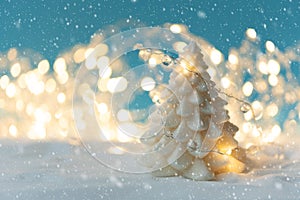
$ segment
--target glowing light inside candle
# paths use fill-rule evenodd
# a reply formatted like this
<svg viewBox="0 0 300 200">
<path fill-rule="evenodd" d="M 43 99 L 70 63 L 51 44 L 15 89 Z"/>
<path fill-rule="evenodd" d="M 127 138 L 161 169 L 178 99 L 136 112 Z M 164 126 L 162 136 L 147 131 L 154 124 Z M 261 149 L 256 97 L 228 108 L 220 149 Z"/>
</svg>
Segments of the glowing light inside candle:
<svg viewBox="0 0 300 200">
<path fill-rule="evenodd" d="M 141 86 L 143 90 L 148 91 L 150 91 L 154 89 L 156 84 L 153 78 L 149 77 L 144 77 L 141 82 Z"/>
<path fill-rule="evenodd" d="M 248 28 L 246 32 L 246 36 L 250 39 L 254 39 L 252 40 L 256 39 L 257 35 L 256 31 L 254 31 L 256 30 L 252 28 Z"/>
</svg>

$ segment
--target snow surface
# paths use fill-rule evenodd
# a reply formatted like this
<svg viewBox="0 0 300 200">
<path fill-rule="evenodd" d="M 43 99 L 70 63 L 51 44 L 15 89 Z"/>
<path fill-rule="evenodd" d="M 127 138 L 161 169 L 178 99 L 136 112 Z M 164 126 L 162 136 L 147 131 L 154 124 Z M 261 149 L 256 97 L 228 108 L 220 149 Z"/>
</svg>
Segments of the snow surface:
<svg viewBox="0 0 300 200">
<path fill-rule="evenodd" d="M 102 165 L 90 156 L 81 145 L 73 145 L 62 142 L 44 142 L 0 140 L 0 200 L 13 199 L 114 199 L 233 199 L 300 199 L 300 167 L 299 142 L 285 142 L 284 146 L 276 145 L 270 145 L 263 147 L 255 154 L 250 155 L 255 161 L 257 168 L 245 174 L 224 174 L 218 177 L 218 181 L 208 181 L 198 182 L 185 179 L 180 177 L 162 178 L 157 178 L 153 177 L 149 174 L 128 174 L 114 171 Z"/>
</svg>

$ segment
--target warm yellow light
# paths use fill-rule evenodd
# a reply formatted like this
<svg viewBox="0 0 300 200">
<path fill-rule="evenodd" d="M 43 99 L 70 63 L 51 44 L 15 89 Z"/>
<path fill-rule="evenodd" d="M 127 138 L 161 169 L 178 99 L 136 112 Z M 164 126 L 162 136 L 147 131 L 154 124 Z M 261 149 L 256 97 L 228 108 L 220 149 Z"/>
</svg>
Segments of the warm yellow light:
<svg viewBox="0 0 300 200">
<path fill-rule="evenodd" d="M 152 99 L 152 101 L 156 104 L 160 104 L 159 101 L 160 103 L 160 99 L 158 95 L 154 95 Z"/>
<path fill-rule="evenodd" d="M 234 65 L 238 64 L 238 57 L 234 54 L 230 54 L 228 57 L 228 61 L 232 64 Z"/>
<path fill-rule="evenodd" d="M 23 89 L 26 88 L 26 74 L 24 73 L 22 74 L 18 77 L 17 81 L 19 88 Z"/>
<path fill-rule="evenodd" d="M 88 59 L 93 52 L 94 50 L 94 48 L 89 48 L 87 49 L 86 50 L 84 54 L 86 60 L 87 59 Z"/>
<path fill-rule="evenodd" d="M 256 31 L 254 31 L 256 30 L 252 28 L 248 28 L 246 32 L 246 35 L 248 38 L 253 40 L 256 39 L 257 35 Z"/>
<path fill-rule="evenodd" d="M 67 129 L 69 125 L 68 122 L 68 120 L 64 117 L 60 117 L 58 121 L 60 127 L 64 129 Z"/>
<path fill-rule="evenodd" d="M 9 84 L 6 88 L 6 95 L 10 98 L 14 97 L 15 96 L 17 91 L 16 87 L 14 83 L 9 83 Z"/>
<path fill-rule="evenodd" d="M 170 26 L 170 31 L 176 34 L 180 33 L 182 30 L 181 26 L 178 24 L 174 24 Z"/>
<path fill-rule="evenodd" d="M 45 86 L 45 90 L 49 93 L 53 93 L 54 92 L 56 88 L 56 84 L 55 80 L 51 78 L 52 79 L 48 79 L 46 82 Z"/>
<path fill-rule="evenodd" d="M 50 68 L 50 66 L 49 61 L 45 59 L 45 60 L 40 61 L 38 65 L 38 70 L 41 75 L 43 75 L 47 73 Z"/>
<path fill-rule="evenodd" d="M 109 89 L 107 89 L 107 84 L 109 80 L 108 78 L 102 78 L 100 79 L 99 79 L 97 83 L 98 88 L 101 92 L 105 92 Z"/>
<path fill-rule="evenodd" d="M 268 69 L 268 65 L 263 61 L 260 61 L 258 65 L 258 67 L 259 71 L 263 74 L 268 74 L 269 73 Z"/>
<path fill-rule="evenodd" d="M 261 80 L 256 81 L 256 83 L 255 83 L 257 91 L 261 93 L 266 92 L 266 91 L 268 88 L 268 86 L 265 80 L 261 79 Z"/>
<path fill-rule="evenodd" d="M 32 103 L 28 103 L 26 106 L 26 113 L 29 117 L 30 116 L 33 114 L 34 110 L 35 109 L 33 104 Z"/>
<path fill-rule="evenodd" d="M 112 69 L 109 67 L 110 61 L 109 57 L 105 56 L 101 56 L 97 61 L 97 65 L 99 69 L 99 76 L 102 78 L 108 78 L 110 77 L 112 73 Z"/>
<path fill-rule="evenodd" d="M 27 72 L 25 79 L 27 87 L 31 93 L 36 94 L 34 95 L 38 95 L 44 92 L 45 85 L 43 81 L 39 80 L 41 78 L 39 78 L 37 73 L 35 72 L 37 71 L 32 71 L 28 73 Z"/>
<path fill-rule="evenodd" d="M 277 115 L 279 110 L 277 105 L 275 103 L 271 103 L 268 107 L 267 105 L 266 111 L 267 115 L 271 117 L 273 117 Z"/>
<path fill-rule="evenodd" d="M 84 48 L 80 48 L 78 49 L 77 49 L 73 55 L 73 58 L 76 63 L 80 63 L 84 61 L 85 59 L 85 54 L 84 56 L 85 52 L 85 49 Z"/>
<path fill-rule="evenodd" d="M 272 59 L 268 61 L 267 68 L 268 66 L 268 71 L 270 74 L 277 75 L 280 73 L 280 65 L 276 60 Z"/>
<path fill-rule="evenodd" d="M 18 99 L 16 103 L 16 108 L 18 111 L 22 111 L 24 108 L 24 103 L 22 99 Z"/>
<path fill-rule="evenodd" d="M 101 104 L 96 104 L 97 109 L 100 114 L 102 114 L 102 115 L 107 113 L 108 111 L 108 107 L 106 103 L 99 103 Z"/>
<path fill-rule="evenodd" d="M 269 74 L 268 81 L 271 86 L 276 86 L 277 85 L 279 80 L 278 79 L 276 75 L 271 74 L 270 76 Z"/>
<path fill-rule="evenodd" d="M 9 132 L 11 136 L 16 137 L 17 137 L 18 133 L 17 127 L 16 126 L 12 124 L 12 125 L 9 126 Z"/>
<path fill-rule="evenodd" d="M 115 78 L 112 78 L 108 80 L 107 84 L 107 88 L 110 93 L 116 93 L 124 91 L 127 87 L 128 82 L 127 81 L 124 77 L 119 77 Z"/>
<path fill-rule="evenodd" d="M 58 74 L 60 74 L 66 71 L 67 65 L 66 67 L 66 62 L 64 58 L 60 57 L 59 59 L 58 57 L 54 63 L 54 71 Z"/>
<path fill-rule="evenodd" d="M 0 98 L 0 108 L 2 108 L 2 110 L 5 106 L 5 100 Z"/>
<path fill-rule="evenodd" d="M 21 71 L 21 67 L 20 63 L 16 63 L 14 64 L 13 64 L 10 70 L 12 76 L 15 78 L 20 75 Z"/>
<path fill-rule="evenodd" d="M 223 77 L 222 79 L 221 77 L 221 84 L 224 89 L 228 89 L 229 88 L 231 84 L 229 79 L 227 77 Z"/>
<path fill-rule="evenodd" d="M 45 139 L 46 135 L 46 129 L 42 123 L 36 122 L 32 125 L 32 126 L 28 133 L 27 134 L 29 139 L 37 140 L 41 139 Z"/>
<path fill-rule="evenodd" d="M 255 126 L 254 125 L 252 132 L 252 136 L 255 137 L 260 137 L 261 135 L 261 129 L 260 129 Z"/>
<path fill-rule="evenodd" d="M 44 109 L 39 108 L 35 110 L 34 113 L 34 117 L 36 121 L 43 124 L 45 123 L 49 123 L 51 120 L 51 114 L 49 112 L 42 110 Z"/>
<path fill-rule="evenodd" d="M 243 122 L 242 128 L 243 132 L 248 133 L 252 130 L 252 126 L 250 122 L 245 122 L 244 124 Z"/>
<path fill-rule="evenodd" d="M 57 95 L 57 99 L 58 103 L 63 104 L 64 103 L 66 99 L 66 95 L 64 93 L 60 93 Z"/>
<path fill-rule="evenodd" d="M 267 41 L 265 45 L 267 50 L 267 51 L 272 52 L 276 51 L 275 50 L 275 46 L 273 42 L 271 41 Z"/>
<path fill-rule="evenodd" d="M 154 78 L 148 77 L 144 77 L 141 82 L 141 86 L 143 90 L 148 91 L 150 91 L 154 89 L 156 84 L 154 80 L 152 79 Z"/>
<path fill-rule="evenodd" d="M 272 128 L 270 133 L 265 135 L 264 136 L 263 141 L 266 142 L 273 142 L 277 139 L 275 138 L 278 138 L 281 133 L 281 129 L 279 125 L 275 124 Z"/>
<path fill-rule="evenodd" d="M 263 107 L 261 103 L 262 102 L 256 101 L 255 100 L 252 104 L 252 107 L 254 111 L 256 121 L 257 120 L 258 120 L 262 118 L 263 114 Z"/>
<path fill-rule="evenodd" d="M 149 61 L 148 62 L 150 67 L 155 67 L 157 65 L 157 61 L 155 57 L 150 57 Z"/>
<path fill-rule="evenodd" d="M 6 89 L 6 88 L 9 84 L 10 80 L 8 76 L 7 75 L 3 75 L 0 80 L 0 85 L 3 90 Z"/>
<path fill-rule="evenodd" d="M 243 85 L 242 90 L 245 96 L 247 96 L 247 97 L 251 95 L 253 91 L 253 84 L 251 82 L 247 82 Z"/>
<path fill-rule="evenodd" d="M 61 84 L 66 84 L 69 78 L 69 76 L 68 72 L 64 71 L 60 73 L 57 77 L 58 82 Z"/>
<path fill-rule="evenodd" d="M 18 49 L 12 48 L 8 51 L 7 56 L 7 57 L 9 61 L 14 61 L 12 60 L 16 59 L 18 53 L 17 50 Z"/>
<path fill-rule="evenodd" d="M 222 54 L 219 50 L 215 49 L 212 49 L 210 54 L 210 58 L 213 63 L 217 65 L 221 63 L 223 59 L 223 55 Z"/>
<path fill-rule="evenodd" d="M 106 54 L 107 54 L 107 53 L 109 49 L 107 45 L 103 43 L 102 43 L 98 45 L 97 45 L 94 50 L 95 54 L 98 56 L 102 56 Z"/>
</svg>

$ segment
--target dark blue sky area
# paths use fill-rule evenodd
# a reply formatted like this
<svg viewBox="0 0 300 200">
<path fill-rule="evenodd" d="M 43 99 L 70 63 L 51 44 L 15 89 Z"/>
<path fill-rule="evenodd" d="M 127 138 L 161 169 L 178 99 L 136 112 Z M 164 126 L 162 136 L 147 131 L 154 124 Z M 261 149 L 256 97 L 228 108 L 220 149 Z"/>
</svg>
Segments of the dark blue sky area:
<svg viewBox="0 0 300 200">
<path fill-rule="evenodd" d="M 239 46 L 244 36 L 245 30 L 249 27 L 255 28 L 260 36 L 263 40 L 271 39 L 281 48 L 293 45 L 300 40 L 300 1 L 296 0 L 285 1 L 273 0 L 263 1 L 243 0 L 239 1 L 229 0 L 209 1 L 199 0 L 195 1 L 181 0 L 167 0 L 163 1 L 145 0 L 114 0 L 110 1 L 82 0 L 71 1 L 65 0 L 32 0 L 28 1 L 10 0 L 2 0 L 0 4 L 0 51 L 5 51 L 12 47 L 30 48 L 41 53 L 47 58 L 52 60 L 61 52 L 79 43 L 86 43 L 90 40 L 90 36 L 98 30 L 121 21 L 125 23 L 127 19 L 134 21 L 139 21 L 147 25 L 161 25 L 167 22 L 176 23 L 183 23 L 189 26 L 192 33 L 196 34 L 206 39 L 226 54 L 231 46 Z"/>
</svg>

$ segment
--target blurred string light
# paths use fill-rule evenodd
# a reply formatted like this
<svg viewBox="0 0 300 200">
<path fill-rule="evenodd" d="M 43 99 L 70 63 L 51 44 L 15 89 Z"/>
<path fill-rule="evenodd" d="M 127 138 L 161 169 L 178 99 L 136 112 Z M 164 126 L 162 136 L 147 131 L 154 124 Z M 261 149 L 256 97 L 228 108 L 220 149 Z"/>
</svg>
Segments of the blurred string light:
<svg viewBox="0 0 300 200">
<path fill-rule="evenodd" d="M 127 143 L 131 141 L 122 130 L 126 130 L 126 127 L 138 131 L 137 127 L 129 123 L 134 115 L 130 110 L 121 109 L 116 112 L 116 118 L 123 123 L 124 127 L 115 127 L 112 118 L 112 109 L 109 104 L 112 94 L 123 92 L 128 86 L 128 80 L 121 76 L 112 76 L 114 72 L 119 72 L 127 65 L 121 60 L 117 60 L 109 66 L 110 61 L 106 54 L 110 51 L 110 47 L 101 42 L 105 39 L 104 34 L 96 33 L 90 43 L 86 45 L 77 45 L 67 52 L 59 56 L 51 66 L 49 61 L 33 51 L 22 51 L 12 47 L 8 52 L 0 54 L 0 136 L 6 138 L 24 138 L 41 140 L 46 139 L 64 140 L 76 137 L 73 128 L 72 99 L 75 74 L 82 63 L 88 69 L 98 69 L 100 78 L 96 88 L 104 94 L 100 96 L 94 96 L 93 89 L 86 83 L 81 84 L 78 91 L 86 102 L 95 103 L 95 111 L 99 124 L 105 124 L 103 131 L 106 137 L 102 140 L 114 140 Z M 245 38 L 240 47 L 231 49 L 227 58 L 218 50 L 202 39 L 190 34 L 185 26 L 170 23 L 167 27 L 174 33 L 185 33 L 197 41 L 204 49 L 209 57 L 205 58 L 208 65 L 213 66 L 209 71 L 220 89 L 226 93 L 249 102 L 253 109 L 253 113 L 248 109 L 241 110 L 244 105 L 229 98 L 228 109 L 233 122 L 240 125 L 240 130 L 236 136 L 240 143 L 246 146 L 259 142 L 274 142 L 281 133 L 291 134 L 299 127 L 300 109 L 300 88 L 291 69 L 291 62 L 300 62 L 299 50 L 300 46 L 290 47 L 280 52 L 275 43 L 269 40 L 264 43 L 266 51 L 262 51 L 260 47 L 262 42 L 254 28 L 246 29 Z M 140 57 L 147 57 L 149 67 L 154 68 L 162 62 L 168 62 L 163 60 L 163 54 L 140 51 Z M 89 124 L 82 118 L 83 114 L 80 107 L 76 107 L 73 112 L 78 119 L 78 129 L 89 129 Z M 150 91 L 156 87 L 155 81 L 150 77 L 145 76 L 140 84 L 141 90 Z M 179 41 L 173 44 L 174 49 L 180 53 L 187 44 Z M 93 52 L 97 52 L 98 57 L 93 56 Z"/>
</svg>

